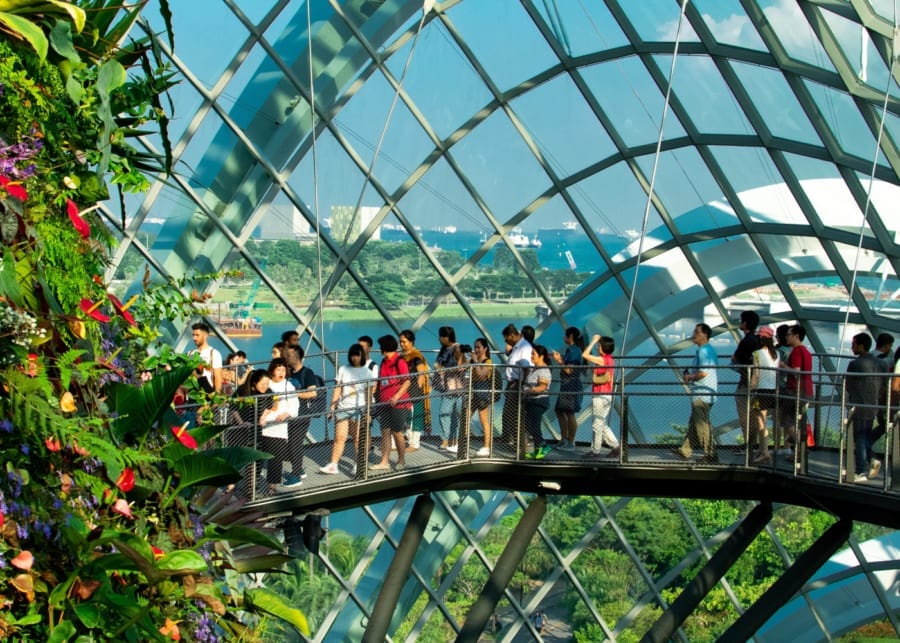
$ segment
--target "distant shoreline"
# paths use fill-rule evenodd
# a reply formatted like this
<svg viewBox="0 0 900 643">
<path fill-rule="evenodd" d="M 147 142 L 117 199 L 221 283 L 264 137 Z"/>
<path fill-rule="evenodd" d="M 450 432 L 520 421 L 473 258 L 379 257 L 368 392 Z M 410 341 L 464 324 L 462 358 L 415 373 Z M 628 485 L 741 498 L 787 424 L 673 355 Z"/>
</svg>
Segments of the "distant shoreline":
<svg viewBox="0 0 900 643">
<path fill-rule="evenodd" d="M 533 300 L 472 303 L 471 307 L 479 318 L 502 318 L 507 317 L 512 321 L 535 317 L 535 306 L 540 305 L 539 300 Z M 322 317 L 327 321 L 333 322 L 348 321 L 377 321 L 382 319 L 382 315 L 376 309 L 353 309 L 341 306 L 326 306 L 322 312 Z M 263 323 L 289 323 L 295 321 L 286 311 L 271 309 L 254 309 L 252 317 L 258 319 Z M 432 319 L 456 319 L 467 316 L 463 307 L 457 304 L 448 304 L 439 306 L 431 316 Z M 416 306 L 405 306 L 399 309 L 390 311 L 396 318 L 417 318 L 424 308 Z M 212 316 L 217 315 L 216 305 L 211 305 L 209 309 Z"/>
</svg>

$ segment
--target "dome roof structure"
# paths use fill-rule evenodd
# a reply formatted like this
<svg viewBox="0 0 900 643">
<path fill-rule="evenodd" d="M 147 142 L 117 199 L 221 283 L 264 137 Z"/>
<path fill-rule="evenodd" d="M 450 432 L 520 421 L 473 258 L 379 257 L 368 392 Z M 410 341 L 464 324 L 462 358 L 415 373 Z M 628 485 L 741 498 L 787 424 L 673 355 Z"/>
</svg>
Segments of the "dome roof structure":
<svg viewBox="0 0 900 643">
<path fill-rule="evenodd" d="M 900 92 L 895 75 L 897 15 L 888 0 L 658 0 L 589 2 L 573 0 L 329 1 L 208 0 L 176 4 L 172 18 L 177 47 L 157 43 L 184 80 L 172 93 L 176 113 L 169 127 L 174 172 L 140 196 L 125 194 L 126 214 L 103 210 L 121 242 L 109 275 L 126 290 L 138 290 L 147 263 L 152 277 L 198 278 L 214 304 L 244 299 L 267 307 L 321 350 L 347 350 L 328 334 L 333 311 L 372 306 L 387 333 L 407 328 L 432 335 L 447 316 L 466 321 L 466 338 L 484 335 L 495 349 L 503 347 L 502 324 L 532 324 L 555 344 L 567 327 L 616 337 L 617 350 L 651 364 L 689 355 L 692 325 L 706 320 L 720 343 L 735 343 L 738 310 L 757 309 L 766 324 L 801 322 L 824 366 L 841 368 L 831 357 L 849 351 L 847 327 L 900 333 L 900 245 Z M 634 606 L 611 617 L 589 607 L 601 634 L 612 639 L 634 624 L 642 606 L 665 605 L 662 578 Z M 365 582 L 321 621 L 351 638 Z M 486 522 L 497 520 L 485 495 L 441 510 Z M 782 618 L 770 625 L 766 641 L 796 638 L 792 623 L 825 623 L 821 618 Z M 614 521 L 623 501 L 599 502 L 598 526 Z M 572 560 L 550 546 L 563 576 L 573 577 Z M 445 589 L 428 590 L 429 606 L 415 627 L 421 628 Z M 723 600 L 740 612 L 739 600 L 727 584 Z M 187 341 L 183 328 L 171 328 L 173 343 Z M 164 142 L 147 139 L 147 149 L 162 153 Z M 467 553 L 478 549 L 478 537 L 469 535 Z M 409 609 L 422 591 L 403 597 Z M 679 574 L 702 554 L 680 563 Z M 700 551 L 707 545 L 693 525 Z"/>
</svg>

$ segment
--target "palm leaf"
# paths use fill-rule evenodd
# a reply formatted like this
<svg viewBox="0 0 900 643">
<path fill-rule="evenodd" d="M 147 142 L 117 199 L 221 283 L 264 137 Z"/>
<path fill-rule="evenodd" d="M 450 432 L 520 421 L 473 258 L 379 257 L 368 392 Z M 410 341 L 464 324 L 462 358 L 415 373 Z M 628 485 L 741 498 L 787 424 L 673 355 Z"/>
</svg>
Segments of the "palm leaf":
<svg viewBox="0 0 900 643">
<path fill-rule="evenodd" d="M 189 365 L 181 365 L 169 371 L 158 374 L 151 380 L 139 387 L 118 383 L 112 384 L 110 388 L 110 407 L 118 415 L 111 427 L 112 435 L 118 442 L 130 436 L 141 437 L 162 418 L 164 414 L 170 407 L 174 396 L 178 388 L 190 374 L 192 369 Z"/>
</svg>

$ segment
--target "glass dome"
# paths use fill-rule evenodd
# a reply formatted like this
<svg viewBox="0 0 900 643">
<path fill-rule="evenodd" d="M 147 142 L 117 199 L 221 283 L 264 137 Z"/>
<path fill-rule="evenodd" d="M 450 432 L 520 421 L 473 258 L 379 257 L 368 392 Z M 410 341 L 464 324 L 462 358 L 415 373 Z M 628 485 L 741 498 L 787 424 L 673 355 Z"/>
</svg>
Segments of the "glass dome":
<svg viewBox="0 0 900 643">
<path fill-rule="evenodd" d="M 802 322 L 824 364 L 845 350 L 848 326 L 900 332 L 897 272 L 900 186 L 897 123 L 900 95 L 894 76 L 896 14 L 887 0 L 837 1 L 741 0 L 562 2 L 361 0 L 300 2 L 244 0 L 179 3 L 172 16 L 177 45 L 157 43 L 185 79 L 172 93 L 175 109 L 167 141 L 146 139 L 147 148 L 160 154 L 170 143 L 175 169 L 143 196 L 125 195 L 125 214 L 104 211 L 121 242 L 109 274 L 123 291 L 139 289 L 145 263 L 153 277 L 197 277 L 212 299 L 211 313 L 225 345 L 238 346 L 225 328 L 237 311 L 260 310 L 323 350 L 345 350 L 349 331 L 331 335 L 341 311 L 372 307 L 383 331 L 431 332 L 448 317 L 500 347 L 505 322 L 533 323 L 539 336 L 561 338 L 566 326 L 615 336 L 621 352 L 655 362 L 687 350 L 691 327 L 702 319 L 726 342 L 734 342 L 737 309 L 756 309 L 765 323 Z M 599 504 L 598 524 L 613 518 L 619 507 Z M 554 551 L 565 574 L 571 574 L 565 552 Z M 643 601 L 663 601 L 655 585 Z M 171 328 L 172 340 L 184 342 L 183 328 Z"/>
</svg>

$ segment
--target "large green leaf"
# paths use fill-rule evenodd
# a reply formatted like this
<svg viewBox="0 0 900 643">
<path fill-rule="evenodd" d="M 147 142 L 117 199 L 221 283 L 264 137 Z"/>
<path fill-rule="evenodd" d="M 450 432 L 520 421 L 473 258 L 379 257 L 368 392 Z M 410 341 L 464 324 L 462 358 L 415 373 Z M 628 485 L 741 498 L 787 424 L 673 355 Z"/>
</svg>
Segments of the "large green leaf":
<svg viewBox="0 0 900 643">
<path fill-rule="evenodd" d="M 256 529 L 240 525 L 230 526 L 231 527 L 211 526 L 206 527 L 206 538 L 217 540 L 224 540 L 229 542 L 232 546 L 236 546 L 246 544 L 254 544 L 268 547 L 277 551 L 283 551 L 284 547 L 280 541 Z"/>
<path fill-rule="evenodd" d="M 120 441 L 130 436 L 142 437 L 159 420 L 171 405 L 175 392 L 191 373 L 191 366 L 183 365 L 156 375 L 152 379 L 139 387 L 118 383 L 112 384 L 110 388 L 110 408 L 114 410 L 117 416 L 111 427 L 112 436 Z"/>
<path fill-rule="evenodd" d="M 287 622 L 294 626 L 304 636 L 310 636 L 310 629 L 305 615 L 299 610 L 291 606 L 280 596 L 264 588 L 245 589 L 245 602 L 255 610 L 264 612 Z"/>
<path fill-rule="evenodd" d="M 199 553 L 188 550 L 177 550 L 164 555 L 156 564 L 158 569 L 171 572 L 188 573 L 203 573 L 208 571 L 208 565 Z"/>
<path fill-rule="evenodd" d="M 22 295 L 16 275 L 16 260 L 13 251 L 7 248 L 3 250 L 2 261 L 2 269 L 0 269 L 0 289 L 9 301 L 17 306 L 21 307 L 23 303 Z"/>
<path fill-rule="evenodd" d="M 212 457 L 216 457 L 221 459 L 228 463 L 236 469 L 240 470 L 245 466 L 257 461 L 272 459 L 273 455 L 268 453 L 248 447 L 225 447 L 205 450 L 202 454 Z"/>
<path fill-rule="evenodd" d="M 202 453 L 193 453 L 174 462 L 172 467 L 179 473 L 178 487 L 176 491 L 176 495 L 185 489 L 200 484 L 215 486 L 222 486 L 240 481 L 241 475 L 239 471 L 221 458 L 209 457 Z"/>
<path fill-rule="evenodd" d="M 56 625 L 46 640 L 49 643 L 64 643 L 77 633 L 75 625 L 69 620 L 64 620 Z"/>
<path fill-rule="evenodd" d="M 30 44 L 37 53 L 41 60 L 46 59 L 49 44 L 47 39 L 40 27 L 28 19 L 11 13 L 0 11 L 0 23 L 4 24 L 10 32 L 17 35 Z"/>
<path fill-rule="evenodd" d="M 76 64 L 80 62 L 80 58 L 73 43 L 71 27 L 70 23 L 63 21 L 57 21 L 50 33 L 50 43 L 56 52 L 71 62 Z"/>
</svg>

